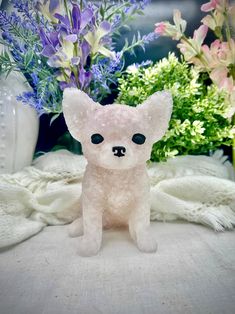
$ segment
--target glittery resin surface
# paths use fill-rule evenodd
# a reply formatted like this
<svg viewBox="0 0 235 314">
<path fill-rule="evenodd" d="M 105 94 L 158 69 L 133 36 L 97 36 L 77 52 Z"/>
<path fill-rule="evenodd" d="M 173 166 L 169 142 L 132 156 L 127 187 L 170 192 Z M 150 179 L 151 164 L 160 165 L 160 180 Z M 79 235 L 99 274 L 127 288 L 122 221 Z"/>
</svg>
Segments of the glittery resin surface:
<svg viewBox="0 0 235 314">
<path fill-rule="evenodd" d="M 71 236 L 80 236 L 78 240 L 78 251 L 80 255 L 88 256 L 96 254 L 100 249 L 102 238 L 102 229 L 121 226 L 127 226 L 132 238 L 140 250 L 146 252 L 155 252 L 157 248 L 156 242 L 149 233 L 150 213 L 149 181 L 146 169 L 146 162 L 150 157 L 152 145 L 163 137 L 167 129 L 172 109 L 172 99 L 170 94 L 164 91 L 153 94 L 142 104 L 136 107 L 130 107 L 118 104 L 103 106 L 95 102 L 85 93 L 73 88 L 64 90 L 63 111 L 68 128 L 73 137 L 81 142 L 84 154 L 88 162 L 83 181 L 82 198 L 83 215 L 72 223 L 69 230 Z"/>
</svg>

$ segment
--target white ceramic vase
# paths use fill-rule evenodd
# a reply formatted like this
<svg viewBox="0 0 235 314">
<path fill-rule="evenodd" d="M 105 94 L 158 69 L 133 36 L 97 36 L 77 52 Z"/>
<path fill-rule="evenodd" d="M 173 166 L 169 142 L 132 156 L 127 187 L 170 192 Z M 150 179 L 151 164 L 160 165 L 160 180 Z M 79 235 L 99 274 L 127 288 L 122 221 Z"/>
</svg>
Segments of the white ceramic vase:
<svg viewBox="0 0 235 314">
<path fill-rule="evenodd" d="M 39 120 L 35 110 L 27 105 L 16 100 L 16 96 L 27 90 L 29 91 L 32 89 L 25 83 L 25 79 L 20 73 L 11 73 L 6 80 L 5 76 L 0 76 L 0 173 L 13 173 L 22 169 L 22 168 L 31 164 L 38 136 L 39 124 Z"/>
<path fill-rule="evenodd" d="M 21 73 L 12 72 L 6 79 L 5 76 L 0 76 L 0 173 L 13 173 L 31 164 L 38 136 L 39 126 L 39 119 L 34 109 L 16 100 L 16 97 L 24 91 L 30 91 L 32 90 L 29 85 L 25 83 L 25 78 Z M 0 5 L 3 4 L 5 9 L 9 9 L 9 2 L 0 0 Z M 5 49 L 0 43 L 0 53 Z"/>
</svg>

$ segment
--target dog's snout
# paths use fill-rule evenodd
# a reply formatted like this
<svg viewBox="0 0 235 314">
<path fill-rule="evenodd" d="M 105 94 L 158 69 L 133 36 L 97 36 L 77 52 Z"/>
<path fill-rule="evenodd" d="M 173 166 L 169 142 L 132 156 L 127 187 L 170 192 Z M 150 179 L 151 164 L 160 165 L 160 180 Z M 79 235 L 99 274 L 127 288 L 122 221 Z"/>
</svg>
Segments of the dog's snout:
<svg viewBox="0 0 235 314">
<path fill-rule="evenodd" d="M 112 149 L 112 150 L 114 154 L 114 156 L 121 157 L 125 156 L 126 148 L 122 146 L 114 146 Z"/>
</svg>

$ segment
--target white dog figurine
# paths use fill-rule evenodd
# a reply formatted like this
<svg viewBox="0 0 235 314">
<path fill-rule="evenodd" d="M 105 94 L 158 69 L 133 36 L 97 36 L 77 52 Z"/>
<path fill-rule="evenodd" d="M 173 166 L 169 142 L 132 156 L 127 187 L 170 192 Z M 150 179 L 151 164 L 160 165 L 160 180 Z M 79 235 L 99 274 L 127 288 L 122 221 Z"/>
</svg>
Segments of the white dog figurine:
<svg viewBox="0 0 235 314">
<path fill-rule="evenodd" d="M 120 226 L 128 226 L 131 238 L 135 241 L 139 249 L 144 252 L 155 252 L 157 248 L 157 243 L 151 235 L 149 230 L 150 222 L 150 185 L 145 163 L 150 157 L 152 145 L 163 137 L 167 129 L 172 110 L 172 97 L 167 91 L 157 92 L 151 96 L 142 104 L 136 107 L 115 104 L 103 106 L 95 102 L 85 93 L 75 88 L 69 88 L 64 90 L 63 103 L 63 112 L 69 130 L 72 136 L 82 144 L 84 155 L 88 162 L 82 185 L 82 217 L 74 221 L 70 226 L 70 236 L 79 236 L 79 254 L 83 256 L 95 255 L 100 250 L 102 239 L 102 229 Z"/>
</svg>

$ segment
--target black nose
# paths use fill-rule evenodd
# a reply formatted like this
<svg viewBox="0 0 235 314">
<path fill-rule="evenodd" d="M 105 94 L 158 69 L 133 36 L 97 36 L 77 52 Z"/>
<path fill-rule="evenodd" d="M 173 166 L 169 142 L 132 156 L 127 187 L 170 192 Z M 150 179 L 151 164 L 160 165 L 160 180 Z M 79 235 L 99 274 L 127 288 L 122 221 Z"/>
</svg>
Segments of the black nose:
<svg viewBox="0 0 235 314">
<path fill-rule="evenodd" d="M 113 153 L 114 151 L 114 156 L 121 157 L 125 156 L 126 148 L 122 146 L 114 146 L 112 149 Z"/>
</svg>

